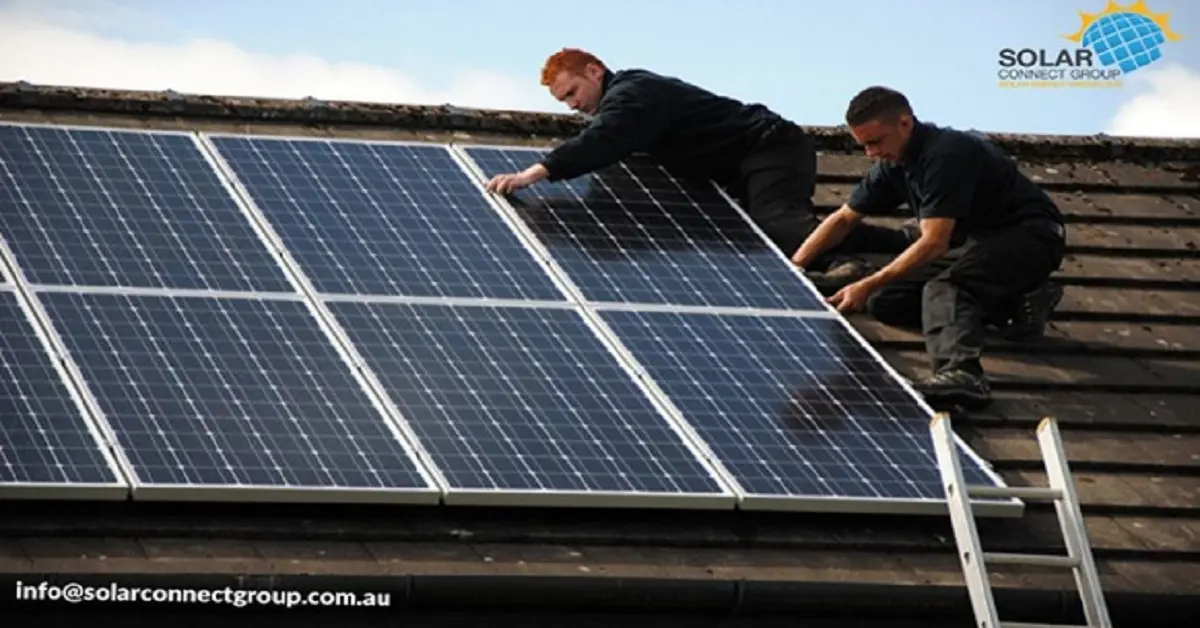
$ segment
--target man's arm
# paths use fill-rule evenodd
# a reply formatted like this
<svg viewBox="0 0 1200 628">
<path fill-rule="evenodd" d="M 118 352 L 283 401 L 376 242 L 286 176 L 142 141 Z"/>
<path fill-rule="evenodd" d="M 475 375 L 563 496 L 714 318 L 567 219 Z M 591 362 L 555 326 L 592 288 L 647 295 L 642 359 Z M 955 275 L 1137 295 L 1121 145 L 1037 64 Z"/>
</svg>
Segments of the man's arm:
<svg viewBox="0 0 1200 628">
<path fill-rule="evenodd" d="M 538 165 L 546 170 L 545 178 L 550 181 L 575 178 L 613 164 L 647 146 L 664 132 L 667 126 L 669 108 L 644 86 L 633 82 L 617 86 L 605 97 L 603 105 L 584 130 L 555 148 Z"/>
<path fill-rule="evenodd" d="M 890 166 L 877 162 L 853 189 L 847 202 L 821 222 L 792 256 L 792 262 L 800 268 L 806 268 L 819 256 L 841 243 L 866 215 L 887 213 L 897 208 L 904 201 L 896 186 L 895 175 Z"/>
<path fill-rule="evenodd" d="M 921 232 L 918 240 L 886 266 L 866 279 L 874 289 L 884 286 L 939 258 L 949 250 L 951 240 L 957 221 L 967 216 L 974 201 L 974 193 L 979 177 L 978 161 L 968 154 L 956 154 L 948 153 L 934 158 L 926 167 L 922 182 L 922 188 L 927 191 L 925 201 L 918 211 Z"/>
<path fill-rule="evenodd" d="M 920 237 L 888 264 L 872 275 L 863 280 L 869 282 L 873 290 L 888 284 L 939 258 L 949 250 L 951 237 L 956 222 L 954 218 L 921 218 L 920 223 Z"/>
<path fill-rule="evenodd" d="M 841 243 L 845 238 L 861 221 L 863 216 L 847 204 L 843 204 L 838 210 L 826 217 L 806 239 L 792 257 L 792 262 L 797 266 L 803 269 L 808 267 L 815 259 L 825 252 Z"/>
</svg>

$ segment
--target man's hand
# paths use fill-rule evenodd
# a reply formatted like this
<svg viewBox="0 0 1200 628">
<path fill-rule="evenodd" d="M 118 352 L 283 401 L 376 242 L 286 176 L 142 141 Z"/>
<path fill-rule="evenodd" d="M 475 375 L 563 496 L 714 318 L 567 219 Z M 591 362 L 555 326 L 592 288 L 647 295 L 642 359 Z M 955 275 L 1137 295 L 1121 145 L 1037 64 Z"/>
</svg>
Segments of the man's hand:
<svg viewBox="0 0 1200 628">
<path fill-rule="evenodd" d="M 546 168 L 540 164 L 536 164 L 520 172 L 497 175 L 486 184 L 487 191 L 506 195 L 529 186 L 545 178 L 548 174 Z"/>
<path fill-rule="evenodd" d="M 877 290 L 877 284 L 871 277 L 867 277 L 844 287 L 826 299 L 827 303 L 835 307 L 840 313 L 847 314 L 857 311 L 865 307 L 868 299 Z"/>
<path fill-rule="evenodd" d="M 825 301 L 842 313 L 849 313 L 863 308 L 872 294 L 883 287 L 940 257 L 947 252 L 955 223 L 954 219 L 940 218 L 921 219 L 921 236 L 890 263 L 876 273 L 844 287 Z"/>
</svg>

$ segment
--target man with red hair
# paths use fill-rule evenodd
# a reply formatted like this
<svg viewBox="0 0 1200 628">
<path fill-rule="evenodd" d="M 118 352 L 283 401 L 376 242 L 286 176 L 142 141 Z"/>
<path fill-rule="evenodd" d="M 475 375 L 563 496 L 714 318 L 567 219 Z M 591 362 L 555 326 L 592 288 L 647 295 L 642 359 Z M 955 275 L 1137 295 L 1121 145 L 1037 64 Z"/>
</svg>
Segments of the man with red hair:
<svg viewBox="0 0 1200 628">
<path fill-rule="evenodd" d="M 585 129 L 521 172 L 497 175 L 486 184 L 489 191 L 506 195 L 543 180 L 554 181 L 575 178 L 617 163 L 635 152 L 646 153 L 678 176 L 713 180 L 728 191 L 781 251 L 790 258 L 818 224 L 812 202 L 816 176 L 815 143 L 802 129 L 761 104 L 746 104 L 677 79 L 641 69 L 610 70 L 597 56 L 582 50 L 566 48 L 549 57 L 541 72 L 541 82 L 556 100 L 591 118 Z M 905 249 L 910 241 L 907 232 L 861 223 L 842 244 L 809 266 L 809 270 L 829 271 L 837 259 L 837 272 L 827 272 L 825 279 L 845 284 L 864 275 L 866 270 L 858 261 L 848 261 L 843 255 L 857 253 L 897 253 Z"/>
</svg>

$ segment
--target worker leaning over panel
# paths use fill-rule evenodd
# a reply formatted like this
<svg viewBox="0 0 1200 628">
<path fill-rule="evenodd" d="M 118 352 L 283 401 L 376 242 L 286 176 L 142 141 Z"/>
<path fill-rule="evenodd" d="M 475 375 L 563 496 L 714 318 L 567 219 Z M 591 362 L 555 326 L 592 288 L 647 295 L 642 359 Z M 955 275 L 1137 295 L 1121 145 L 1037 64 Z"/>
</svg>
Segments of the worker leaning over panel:
<svg viewBox="0 0 1200 628">
<path fill-rule="evenodd" d="M 1011 340 L 1040 337 L 1063 291 L 1048 279 L 1060 267 L 1065 247 L 1064 217 L 1051 198 L 1018 169 L 1017 164 L 984 137 L 919 121 L 903 93 L 878 85 L 863 90 L 850 101 L 845 119 L 855 140 L 877 161 L 841 208 L 826 218 L 791 257 L 802 269 L 834 246 L 867 215 L 888 215 L 907 202 L 919 221 L 919 235 L 905 251 L 878 271 L 847 286 L 827 299 L 843 313 L 864 307 L 881 322 L 922 328 L 934 374 L 914 385 L 932 404 L 942 402 L 978 409 L 991 401 L 990 387 L 980 362 L 986 324 L 997 324 Z"/>
<path fill-rule="evenodd" d="M 555 99 L 591 118 L 579 134 L 556 147 L 545 158 L 522 171 L 494 176 L 487 184 L 488 191 L 508 194 L 543 180 L 554 181 L 574 178 L 604 168 L 638 152 L 648 154 L 677 176 L 713 180 L 737 200 L 767 236 L 786 256 L 794 252 L 817 225 L 812 199 L 816 176 L 815 142 L 802 129 L 761 104 L 747 104 L 711 92 L 681 80 L 640 69 L 612 70 L 593 54 L 569 47 L 550 56 L 542 69 L 541 81 Z M 865 275 L 865 265 L 846 254 L 875 252 L 896 254 L 909 243 L 903 231 L 863 224 L 837 247 L 814 259 L 809 269 L 844 283 Z"/>
</svg>

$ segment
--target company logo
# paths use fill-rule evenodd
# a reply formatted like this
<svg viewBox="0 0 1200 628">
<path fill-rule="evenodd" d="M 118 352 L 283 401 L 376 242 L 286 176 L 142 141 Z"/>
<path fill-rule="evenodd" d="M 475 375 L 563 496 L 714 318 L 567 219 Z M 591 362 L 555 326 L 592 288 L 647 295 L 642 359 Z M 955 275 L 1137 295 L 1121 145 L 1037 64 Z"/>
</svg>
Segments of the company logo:
<svg viewBox="0 0 1200 628">
<path fill-rule="evenodd" d="M 1005 48 L 999 52 L 998 61 L 1000 86 L 1005 88 L 1120 87 L 1124 77 L 1163 58 L 1163 45 L 1183 39 L 1181 35 L 1171 30 L 1168 13 L 1154 14 L 1143 0 L 1136 0 L 1132 5 L 1122 6 L 1110 0 L 1102 12 L 1093 14 L 1079 11 L 1081 23 L 1076 33 L 1061 37 L 1075 43 L 1075 47 L 1051 48 Z"/>
</svg>

